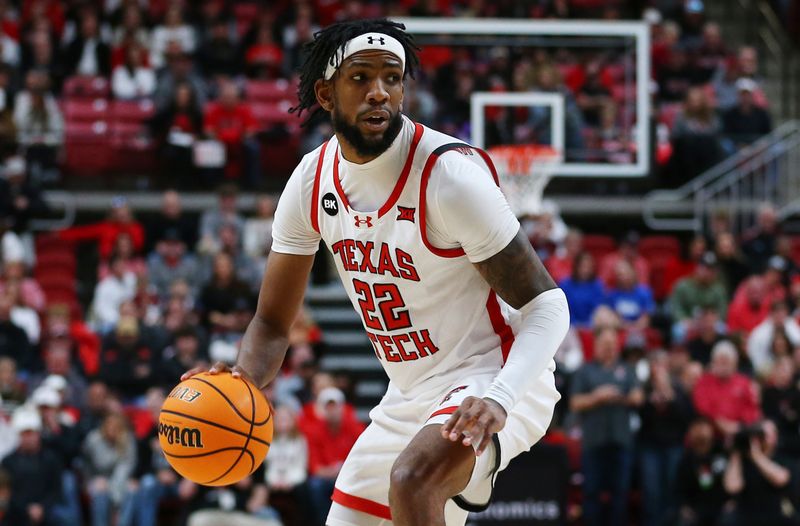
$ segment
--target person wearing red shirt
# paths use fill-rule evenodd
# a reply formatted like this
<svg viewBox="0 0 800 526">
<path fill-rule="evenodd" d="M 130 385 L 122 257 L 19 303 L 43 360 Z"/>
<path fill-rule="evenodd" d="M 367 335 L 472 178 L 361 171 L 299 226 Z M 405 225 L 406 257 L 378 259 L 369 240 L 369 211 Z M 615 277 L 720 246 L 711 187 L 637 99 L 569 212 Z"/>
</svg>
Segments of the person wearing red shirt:
<svg viewBox="0 0 800 526">
<path fill-rule="evenodd" d="M 365 427 L 362 423 L 358 421 L 352 411 L 347 411 L 344 394 L 336 387 L 328 387 L 321 390 L 318 395 L 312 411 L 304 410 L 297 424 L 308 442 L 309 462 L 309 489 L 319 525 L 323 525 L 328 514 L 335 481 L 341 467 L 350 450 Z"/>
<path fill-rule="evenodd" d="M 570 229 L 565 238 L 563 248 L 556 250 L 554 254 L 545 261 L 545 267 L 557 283 L 571 276 L 573 268 L 573 263 L 576 256 L 583 251 L 583 235 L 578 229 Z"/>
<path fill-rule="evenodd" d="M 204 121 L 204 130 L 206 135 L 220 141 L 225 145 L 228 162 L 225 177 L 238 178 L 241 174 L 241 160 L 244 160 L 244 173 L 248 186 L 257 187 L 259 176 L 258 170 L 259 146 L 255 138 L 257 130 L 257 123 L 249 106 L 241 102 L 238 88 L 232 81 L 223 81 L 220 86 L 220 93 L 218 103 L 207 106 Z"/>
<path fill-rule="evenodd" d="M 724 340 L 719 342 L 713 347 L 711 361 L 707 371 L 699 379 L 694 389 L 693 400 L 695 408 L 698 413 L 711 419 L 718 430 L 727 438 L 732 437 L 744 425 L 751 424 L 762 418 L 755 384 L 749 377 L 737 372 L 738 354 L 731 341 Z"/>
<path fill-rule="evenodd" d="M 145 236 L 143 226 L 134 219 L 127 201 L 124 197 L 116 197 L 112 200 L 110 213 L 108 219 L 94 224 L 71 227 L 60 231 L 56 235 L 62 239 L 75 242 L 96 241 L 98 245 L 98 250 L 101 260 L 107 260 L 111 256 L 118 236 L 125 233 L 130 237 L 135 251 L 141 251 L 144 245 Z"/>
<path fill-rule="evenodd" d="M 786 296 L 785 290 L 781 284 L 771 286 L 763 276 L 752 276 L 739 286 L 729 309 L 728 316 L 728 328 L 731 333 L 740 332 L 746 336 L 760 323 L 766 318 L 769 313 L 770 307 L 774 302 L 783 300 Z"/>
</svg>

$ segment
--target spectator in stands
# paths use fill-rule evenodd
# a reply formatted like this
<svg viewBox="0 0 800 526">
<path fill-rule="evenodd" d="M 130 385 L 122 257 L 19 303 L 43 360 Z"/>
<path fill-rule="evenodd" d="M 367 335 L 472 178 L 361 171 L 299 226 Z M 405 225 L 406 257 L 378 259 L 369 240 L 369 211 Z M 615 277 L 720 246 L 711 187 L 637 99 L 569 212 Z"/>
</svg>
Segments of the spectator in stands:
<svg viewBox="0 0 800 526">
<path fill-rule="evenodd" d="M 641 331 L 650 326 L 650 318 L 655 311 L 655 304 L 650 286 L 638 282 L 633 268 L 627 260 L 620 260 L 616 263 L 614 285 L 607 290 L 604 301 L 608 305 L 617 313 L 627 326 Z"/>
<path fill-rule="evenodd" d="M 99 428 L 103 420 L 108 413 L 108 409 L 114 401 L 110 394 L 107 385 L 99 380 L 94 380 L 89 386 L 87 390 L 80 417 L 77 426 L 83 440 L 93 430 Z"/>
<path fill-rule="evenodd" d="M 19 284 L 15 283 L 10 283 L 5 288 L 5 293 L 12 306 L 11 311 L 11 321 L 25 331 L 31 345 L 38 346 L 41 335 L 41 327 L 39 315 L 35 310 L 25 305 L 22 301 Z"/>
<path fill-rule="evenodd" d="M 284 53 L 280 46 L 275 42 L 273 29 L 268 26 L 258 26 L 255 41 L 246 50 L 245 56 L 246 66 L 245 70 L 248 77 L 259 79 L 269 79 L 280 78 L 283 70 L 284 58 Z"/>
<path fill-rule="evenodd" d="M 91 431 L 84 441 L 82 447 L 82 470 L 86 488 L 89 494 L 91 511 L 91 526 L 105 526 L 110 523 L 113 509 L 119 509 L 119 523 L 128 525 L 129 515 L 132 511 L 130 507 L 131 497 L 128 485 L 136 464 L 136 442 L 129 423 L 123 413 L 110 413 L 103 420 L 100 428 Z"/>
<path fill-rule="evenodd" d="M 601 64 L 597 61 L 592 61 L 586 67 L 586 79 L 576 97 L 576 102 L 582 113 L 586 124 L 592 127 L 599 127 L 600 123 L 600 117 L 603 107 L 612 103 L 611 93 L 607 87 L 602 83 L 601 74 Z"/>
<path fill-rule="evenodd" d="M 25 264 L 22 260 L 16 259 L 5 260 L 2 266 L 2 275 L 0 278 L 0 294 L 5 294 L 8 288 L 13 287 L 17 289 L 19 296 L 22 305 L 26 306 L 38 312 L 43 312 L 45 305 L 45 294 L 38 282 L 34 279 L 26 276 Z"/>
<path fill-rule="evenodd" d="M 136 276 L 126 269 L 126 263 L 124 257 L 116 256 L 110 260 L 109 268 L 111 273 L 97 284 L 92 303 L 92 314 L 97 330 L 102 333 L 108 332 L 116 323 L 119 317 L 119 308 L 122 303 L 133 298 L 136 293 Z"/>
<path fill-rule="evenodd" d="M 99 377 L 122 397 L 124 401 L 131 402 L 143 394 L 156 380 L 155 362 L 156 358 L 154 351 L 150 348 L 142 333 L 137 320 L 131 316 L 120 317 L 113 333 L 106 340 L 102 349 Z"/>
<path fill-rule="evenodd" d="M 164 357 L 159 365 L 159 384 L 169 389 L 178 384 L 182 374 L 193 367 L 207 363 L 207 357 L 204 349 L 201 349 L 200 337 L 197 330 L 190 326 L 183 326 L 173 334 L 173 344 L 164 350 Z"/>
<path fill-rule="evenodd" d="M 748 276 L 749 272 L 746 262 L 740 250 L 732 233 L 728 232 L 721 232 L 716 236 L 715 249 L 715 253 L 719 262 L 720 276 L 725 284 L 730 298 L 743 280 Z"/>
<path fill-rule="evenodd" d="M 743 77 L 736 81 L 736 87 L 739 93 L 738 104 L 727 111 L 723 116 L 724 132 L 733 145 L 738 148 L 750 143 L 767 134 L 772 130 L 771 118 L 766 110 L 756 105 L 754 98 L 754 92 L 758 89 L 758 85 L 753 79 Z"/>
<path fill-rule="evenodd" d="M 164 18 L 164 24 L 156 26 L 152 32 L 151 51 L 151 62 L 156 69 L 160 68 L 166 64 L 167 60 L 167 55 L 170 44 L 177 43 L 177 50 L 183 54 L 190 54 L 194 52 L 196 47 L 196 37 L 194 29 L 183 21 L 183 14 L 179 5 L 173 5 L 167 11 Z"/>
<path fill-rule="evenodd" d="M 216 526 L 220 524 L 246 524 L 250 526 L 283 526 L 277 513 L 269 504 L 269 490 L 263 482 L 264 478 L 264 468 L 262 463 L 254 473 L 241 481 L 225 488 L 199 487 L 194 484 L 188 485 L 185 495 L 193 500 L 188 504 L 193 511 L 189 516 L 188 523 L 192 526 Z"/>
<path fill-rule="evenodd" d="M 282 39 L 283 48 L 286 56 L 284 70 L 288 72 L 296 71 L 302 62 L 301 58 L 302 48 L 304 44 L 313 40 L 313 36 L 320 28 L 315 19 L 314 12 L 308 5 L 303 6 L 298 6 L 293 23 L 284 27 Z"/>
<path fill-rule="evenodd" d="M 0 356 L 0 401 L 4 404 L 9 404 L 20 405 L 26 400 L 26 387 L 24 382 L 18 377 L 17 370 L 17 363 L 13 358 L 6 356 Z"/>
<path fill-rule="evenodd" d="M 61 464 L 65 469 L 62 476 L 62 494 L 57 507 L 58 515 L 65 519 L 69 518 L 68 524 L 79 524 L 81 520 L 81 514 L 78 482 L 75 474 L 72 470 L 74 462 L 80 451 L 82 437 L 76 427 L 72 415 L 62 410 L 62 402 L 58 391 L 49 386 L 43 385 L 36 389 L 31 396 L 31 402 L 37 407 L 42 422 L 41 439 L 43 446 L 58 455 Z"/>
<path fill-rule="evenodd" d="M 581 231 L 574 228 L 570 228 L 565 237 L 562 247 L 556 249 L 544 262 L 546 268 L 556 282 L 558 283 L 572 275 L 573 267 L 574 262 L 578 254 L 582 252 L 583 244 L 583 235 Z"/>
<path fill-rule="evenodd" d="M 63 393 L 62 400 L 65 405 L 75 408 L 79 408 L 83 405 L 88 387 L 84 375 L 76 365 L 71 356 L 70 341 L 62 339 L 51 339 L 44 344 L 43 356 L 44 370 L 31 375 L 28 380 L 29 389 L 34 390 L 41 386 L 48 386 L 57 390 L 59 394 Z"/>
<path fill-rule="evenodd" d="M 271 196 L 265 195 L 257 197 L 256 204 L 256 215 L 245 220 L 242 233 L 243 248 L 246 255 L 260 263 L 258 268 L 263 268 L 263 265 L 270 250 L 272 242 L 272 229 L 276 202 Z"/>
<path fill-rule="evenodd" d="M 220 186 L 217 192 L 217 208 L 203 212 L 200 219 L 199 232 L 200 239 L 197 248 L 199 253 L 214 253 L 218 251 L 219 245 L 216 236 L 222 224 L 232 224 L 237 228 L 237 236 L 241 236 L 244 228 L 244 219 L 237 210 L 238 193 L 235 185 L 227 183 Z"/>
<path fill-rule="evenodd" d="M 243 300 L 248 302 L 252 294 L 248 285 L 238 279 L 233 261 L 228 254 L 221 252 L 214 257 L 212 274 L 209 280 L 202 290 L 199 297 L 200 308 L 203 313 L 203 325 L 213 332 L 226 332 L 230 330 L 237 330 L 238 326 L 234 313 L 237 303 Z"/>
<path fill-rule="evenodd" d="M 571 324 L 580 327 L 589 325 L 594 311 L 603 302 L 604 292 L 602 284 L 596 275 L 593 256 L 588 252 L 579 252 L 575 258 L 571 276 L 563 280 L 559 284 L 567 298 L 569 306 Z"/>
<path fill-rule="evenodd" d="M 725 457 L 715 441 L 713 423 L 705 417 L 698 417 L 691 423 L 686 436 L 686 447 L 677 470 L 676 483 L 676 496 L 679 508 L 678 526 L 712 526 L 716 525 L 726 497 L 722 479 L 726 463 Z"/>
<path fill-rule="evenodd" d="M 715 22 L 706 22 L 703 28 L 702 36 L 702 40 L 697 50 L 696 64 L 702 75 L 700 79 L 703 82 L 709 82 L 720 67 L 724 68 L 729 53 L 722 38 L 721 30 L 719 24 Z"/>
<path fill-rule="evenodd" d="M 692 85 L 696 84 L 700 75 L 688 60 L 688 55 L 685 45 L 680 43 L 673 46 L 668 56 L 668 61 L 660 70 L 657 76 L 657 81 L 659 89 L 658 95 L 661 100 L 665 102 L 678 102 L 682 100 L 686 97 L 687 92 Z"/>
<path fill-rule="evenodd" d="M 139 280 L 147 274 L 147 263 L 134 247 L 130 234 L 123 232 L 118 235 L 113 244 L 111 259 L 120 258 L 123 260 L 124 272 L 134 274 Z M 102 280 L 109 276 L 111 272 L 109 261 L 101 261 L 98 267 L 98 280 Z"/>
<path fill-rule="evenodd" d="M 699 260 L 693 274 L 680 280 L 675 286 L 669 299 L 673 325 L 672 334 L 677 341 L 683 341 L 694 318 L 701 310 L 711 308 L 722 317 L 726 317 L 728 301 L 724 286 L 718 278 L 716 256 L 711 252 L 707 252 Z"/>
<path fill-rule="evenodd" d="M 771 203 L 764 203 L 759 208 L 756 218 L 756 225 L 746 231 L 742 235 L 742 249 L 752 273 L 759 273 L 765 270 L 770 259 L 776 251 L 776 243 L 781 230 L 776 209 Z"/>
<path fill-rule="evenodd" d="M 116 238 L 122 233 L 127 233 L 130 237 L 135 251 L 141 251 L 144 245 L 144 230 L 141 224 L 134 218 L 127 200 L 123 197 L 117 195 L 112 201 L 108 219 L 94 224 L 75 226 L 60 231 L 56 234 L 62 239 L 75 242 L 94 241 L 98 242 L 98 252 L 101 259 L 108 260 L 112 254 Z"/>
<path fill-rule="evenodd" d="M 51 170 L 55 165 L 58 151 L 63 143 L 64 125 L 62 115 L 54 98 L 50 92 L 50 80 L 47 72 L 40 69 L 34 69 L 27 74 L 25 80 L 26 90 L 17 94 L 14 106 L 14 121 L 17 131 L 17 141 L 24 150 L 27 161 L 31 170 Z"/>
<path fill-rule="evenodd" d="M 22 236 L 29 231 L 31 219 L 46 213 L 49 209 L 42 196 L 41 190 L 39 186 L 30 182 L 27 176 L 27 167 L 24 158 L 20 156 L 8 157 L 3 165 L 3 179 L 0 179 L 0 217 L 7 228 Z M 40 181 L 48 177 L 40 171 L 33 180 Z M 40 164 L 35 166 L 37 170 L 41 168 Z"/>
<path fill-rule="evenodd" d="M 797 432 L 800 421 L 800 389 L 795 381 L 796 373 L 796 368 L 791 356 L 782 356 L 775 359 L 761 395 L 762 402 L 761 406 L 765 417 L 776 424 L 779 434 L 779 445 L 782 452 L 796 457 L 800 451 L 800 437 Z"/>
<path fill-rule="evenodd" d="M 8 35 L 6 30 L 0 25 L 0 62 L 7 64 L 10 66 L 17 67 L 20 61 L 20 49 L 19 44 L 15 39 Z"/>
<path fill-rule="evenodd" d="M 203 133 L 203 120 L 202 109 L 197 101 L 196 92 L 188 82 L 180 82 L 174 89 L 174 99 L 164 106 L 160 108 L 150 122 L 151 132 L 154 136 L 159 146 L 159 154 L 164 164 L 164 173 L 178 181 L 180 185 L 185 187 L 192 185 L 194 172 L 193 147 L 195 140 Z"/>
<path fill-rule="evenodd" d="M 783 299 L 779 297 L 769 297 L 765 279 L 761 276 L 756 275 L 749 278 L 741 284 L 731 304 L 727 322 L 730 333 L 739 333 L 746 337 L 760 323 L 767 317 L 772 301 Z"/>
<path fill-rule="evenodd" d="M 241 231 L 231 224 L 223 224 L 220 228 L 216 237 L 219 243 L 219 250 L 216 254 L 223 253 L 228 255 L 233 262 L 237 278 L 244 283 L 250 286 L 251 290 L 256 291 L 260 288 L 260 284 L 263 268 L 258 265 L 255 259 L 241 250 Z M 210 276 L 212 271 L 214 258 L 209 256 L 204 263 L 204 276 Z"/>
<path fill-rule="evenodd" d="M 129 100 L 148 99 L 154 94 L 156 83 L 155 72 L 144 61 L 144 50 L 137 44 L 126 47 L 124 62 L 114 68 L 111 79 L 112 91 L 115 98 L 122 100 Z"/>
<path fill-rule="evenodd" d="M 91 376 L 95 375 L 99 367 L 100 338 L 90 330 L 86 323 L 79 317 L 73 319 L 68 305 L 61 303 L 52 303 L 47 307 L 44 324 L 44 336 L 46 341 L 58 339 L 63 340 L 71 347 L 73 359 L 79 363 L 82 370 L 86 375 Z"/>
<path fill-rule="evenodd" d="M 243 176 L 244 183 L 251 188 L 258 187 L 260 180 L 259 155 L 259 145 L 255 137 L 257 129 L 257 123 L 248 104 L 241 101 L 238 87 L 232 82 L 227 80 L 220 82 L 218 103 L 206 108 L 204 119 L 204 131 L 207 136 L 219 140 L 225 145 L 227 160 L 226 177 L 239 178 Z"/>
<path fill-rule="evenodd" d="M 126 44 L 134 43 L 139 45 L 141 50 L 146 53 L 145 57 L 147 60 L 147 52 L 151 41 L 150 32 L 145 25 L 144 15 L 140 6 L 135 3 L 128 3 L 122 7 L 121 19 L 114 29 L 112 37 L 112 44 L 114 48 L 112 51 L 112 65 L 118 65 L 124 62 L 124 58 L 127 48 Z"/>
<path fill-rule="evenodd" d="M 242 62 L 238 47 L 229 30 L 228 21 L 223 18 L 218 18 L 211 23 L 209 38 L 203 43 L 198 52 L 198 61 L 206 77 L 215 78 L 232 77 L 242 71 Z"/>
<path fill-rule="evenodd" d="M 14 489 L 10 474 L 4 469 L 0 469 L 0 526 L 23 526 L 27 524 L 29 518 L 26 511 L 15 497 L 15 493 L 19 490 Z"/>
<path fill-rule="evenodd" d="M 197 226 L 195 221 L 183 210 L 180 195 L 177 191 L 171 189 L 165 191 L 162 195 L 161 206 L 158 212 L 147 225 L 147 243 L 144 251 L 148 253 L 155 249 L 158 250 L 158 243 L 162 240 L 165 233 L 177 231 L 180 239 L 187 249 L 194 248 L 197 237 Z"/>
<path fill-rule="evenodd" d="M 701 87 L 692 87 L 687 90 L 682 112 L 677 118 L 672 129 L 672 136 L 673 154 L 670 160 L 670 185 L 678 186 L 693 178 L 719 162 L 724 156 L 720 142 L 720 135 L 722 128 L 722 124 L 713 107 L 705 89 Z"/>
<path fill-rule="evenodd" d="M 110 47 L 103 39 L 100 29 L 100 25 L 97 13 L 92 8 L 84 8 L 80 15 L 80 32 L 66 47 L 64 54 L 67 75 L 101 76 L 106 77 L 110 76 L 111 54 Z"/>
<path fill-rule="evenodd" d="M 615 272 L 618 261 L 624 260 L 631 264 L 634 269 L 638 283 L 649 283 L 649 265 L 646 259 L 638 253 L 638 246 L 640 237 L 637 231 L 628 231 L 619 241 L 617 250 L 605 256 L 600 263 L 599 270 L 599 276 L 602 282 L 607 286 L 613 286 L 615 277 Z"/>
<path fill-rule="evenodd" d="M 587 526 L 626 524 L 627 498 L 633 465 L 633 434 L 629 423 L 631 415 L 643 401 L 643 393 L 632 368 L 619 360 L 620 344 L 616 330 L 609 328 L 600 328 L 595 331 L 593 359 L 582 366 L 575 374 L 572 381 L 570 405 L 573 412 L 578 414 L 582 432 L 582 466 L 584 477 L 584 514 Z M 609 517 L 608 522 L 601 522 L 602 512 L 601 494 L 604 490 L 610 492 Z"/>
<path fill-rule="evenodd" d="M 678 465 L 682 454 L 684 437 L 693 413 L 691 398 L 678 381 L 670 375 L 667 354 L 663 351 L 654 351 L 648 357 L 650 368 L 650 377 L 644 388 L 644 402 L 640 411 L 642 423 L 639 435 L 640 461 L 640 478 L 643 492 L 644 516 L 643 525 L 648 526 L 660 525 L 665 518 L 673 517 L 675 512 L 675 479 Z"/>
<path fill-rule="evenodd" d="M 752 330 L 747 340 L 747 352 L 756 373 L 760 376 L 765 376 L 772 370 L 775 360 L 783 356 L 790 356 L 793 348 L 800 346 L 800 326 L 789 314 L 788 304 L 784 301 L 779 300 L 772 303 L 769 316 Z"/>
<path fill-rule="evenodd" d="M 746 425 L 756 422 L 761 417 L 756 388 L 756 384 L 750 379 L 737 371 L 738 353 L 734 345 L 730 341 L 724 340 L 717 343 L 713 348 L 711 361 L 707 370 L 698 381 L 693 394 L 694 406 L 698 414 L 705 416 L 712 420 L 716 428 L 726 439 L 730 439 Z"/>
<path fill-rule="evenodd" d="M 209 95 L 206 81 L 194 70 L 191 55 L 180 51 L 179 44 L 175 43 L 169 53 L 167 67 L 159 73 L 158 81 L 154 98 L 156 109 L 160 111 L 172 104 L 176 97 L 177 86 L 184 83 L 189 85 L 196 104 L 201 108 L 205 106 Z"/>
<path fill-rule="evenodd" d="M 29 371 L 35 364 L 36 358 L 33 353 L 26 332 L 11 321 L 11 310 L 13 306 L 10 301 L 8 295 L 4 294 L 0 296 L 0 356 L 7 356 L 13 359 L 20 368 L 25 371 Z"/>
<path fill-rule="evenodd" d="M 70 523 L 64 521 L 64 517 L 58 516 L 59 507 L 57 505 L 61 499 L 63 467 L 57 454 L 43 446 L 41 438 L 42 422 L 37 410 L 22 406 L 13 413 L 12 426 L 19 434 L 19 445 L 13 453 L 3 459 L 2 467 L 10 475 L 14 489 L 12 496 L 16 508 L 24 510 L 28 524 L 45 526 Z"/>
<path fill-rule="evenodd" d="M 297 423 L 297 411 L 286 405 L 280 405 L 274 409 L 275 431 L 270 449 L 270 458 L 266 465 L 266 482 L 271 494 L 277 497 L 276 503 L 284 495 L 296 504 L 288 509 L 280 509 L 281 515 L 287 524 L 311 524 L 313 520 L 307 508 L 304 504 L 307 500 L 308 454 L 308 445 L 305 438 L 298 428 Z"/>
<path fill-rule="evenodd" d="M 194 256 L 186 252 L 186 247 L 177 228 L 171 227 L 164 230 L 156 249 L 148 259 L 147 270 L 150 282 L 156 289 L 159 296 L 162 300 L 166 299 L 169 295 L 171 284 L 177 280 L 183 280 L 189 287 L 191 296 L 196 297 L 199 292 L 200 282 L 200 268 Z"/>
<path fill-rule="evenodd" d="M 743 526 L 768 524 L 778 526 L 798 525 L 798 517 L 791 503 L 792 462 L 775 455 L 778 444 L 778 434 L 775 424 L 768 420 L 764 420 L 751 432 L 742 436 L 742 440 L 737 440 L 730 454 L 724 476 L 724 486 L 726 491 L 734 497 L 736 505 L 732 518 L 735 524 Z"/>
<path fill-rule="evenodd" d="M 712 307 L 704 308 L 696 318 L 694 325 L 689 331 L 694 336 L 689 338 L 686 345 L 687 349 L 692 360 L 698 362 L 704 366 L 709 364 L 711 357 L 711 353 L 714 345 L 725 337 L 724 324 L 720 319 L 719 313 Z"/>
<path fill-rule="evenodd" d="M 363 424 L 356 420 L 353 414 L 345 411 L 345 395 L 336 387 L 329 387 L 321 390 L 316 398 L 313 415 L 305 412 L 299 424 L 300 428 L 308 443 L 309 459 L 309 487 L 316 517 L 315 525 L 322 526 L 325 522 L 330 506 L 330 500 L 334 487 L 334 482 L 347 455 L 364 428 Z"/>
<path fill-rule="evenodd" d="M 17 152 L 17 131 L 14 123 L 13 112 L 13 104 L 15 96 L 11 82 L 11 68 L 6 64 L 0 62 L 0 159 L 3 159 Z"/>
</svg>

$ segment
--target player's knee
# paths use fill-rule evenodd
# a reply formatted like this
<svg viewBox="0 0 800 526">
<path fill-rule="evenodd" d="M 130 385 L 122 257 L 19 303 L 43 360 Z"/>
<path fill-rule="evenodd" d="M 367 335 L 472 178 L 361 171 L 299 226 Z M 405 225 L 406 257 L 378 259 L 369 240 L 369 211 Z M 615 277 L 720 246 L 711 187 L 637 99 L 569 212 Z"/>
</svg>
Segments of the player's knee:
<svg viewBox="0 0 800 526">
<path fill-rule="evenodd" d="M 419 460 L 414 462 L 396 462 L 392 468 L 390 476 L 390 492 L 406 495 L 416 493 L 430 494 L 431 487 L 436 487 L 436 471 L 434 466 L 424 460 Z"/>
</svg>

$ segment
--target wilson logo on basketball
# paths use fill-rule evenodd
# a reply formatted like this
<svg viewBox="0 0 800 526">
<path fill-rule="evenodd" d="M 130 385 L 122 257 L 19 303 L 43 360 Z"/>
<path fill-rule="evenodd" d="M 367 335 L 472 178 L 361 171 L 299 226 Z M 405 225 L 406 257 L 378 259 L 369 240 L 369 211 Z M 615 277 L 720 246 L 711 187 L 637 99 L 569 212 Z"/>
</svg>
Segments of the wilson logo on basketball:
<svg viewBox="0 0 800 526">
<path fill-rule="evenodd" d="M 193 428 L 183 428 L 162 423 L 158 423 L 158 434 L 165 437 L 166 441 L 171 445 L 178 444 L 184 447 L 199 448 L 203 447 L 201 434 L 199 429 Z"/>
<path fill-rule="evenodd" d="M 187 387 L 182 387 L 178 386 L 167 396 L 170 398 L 174 398 L 191 403 L 198 399 L 203 393 Z"/>
</svg>

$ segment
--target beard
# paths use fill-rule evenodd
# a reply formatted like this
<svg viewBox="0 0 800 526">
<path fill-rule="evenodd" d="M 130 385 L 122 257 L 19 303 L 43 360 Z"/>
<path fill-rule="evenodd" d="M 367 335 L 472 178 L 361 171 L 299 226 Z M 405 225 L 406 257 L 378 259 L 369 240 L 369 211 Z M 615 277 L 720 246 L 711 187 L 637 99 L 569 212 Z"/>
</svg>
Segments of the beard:
<svg viewBox="0 0 800 526">
<path fill-rule="evenodd" d="M 356 125 L 352 125 L 345 120 L 344 116 L 335 109 L 332 113 L 332 124 L 335 132 L 340 133 L 349 144 L 353 146 L 359 155 L 365 157 L 371 157 L 380 155 L 389 148 L 401 130 L 403 123 L 401 113 L 398 111 L 389 118 L 388 127 L 380 137 L 374 138 L 366 138 Z"/>
</svg>

